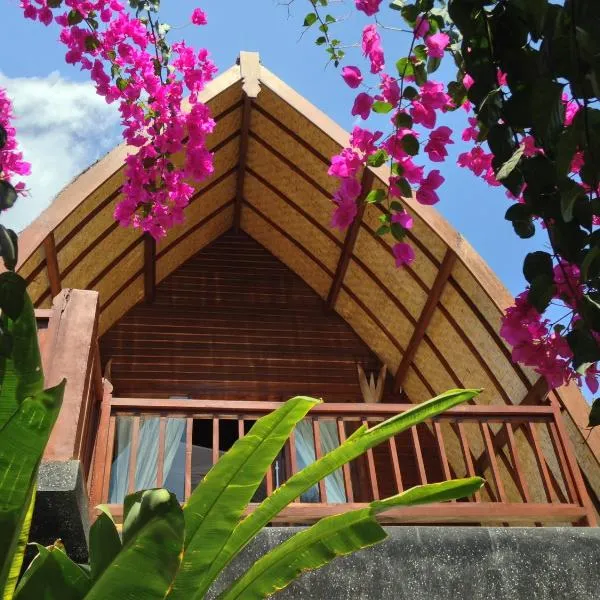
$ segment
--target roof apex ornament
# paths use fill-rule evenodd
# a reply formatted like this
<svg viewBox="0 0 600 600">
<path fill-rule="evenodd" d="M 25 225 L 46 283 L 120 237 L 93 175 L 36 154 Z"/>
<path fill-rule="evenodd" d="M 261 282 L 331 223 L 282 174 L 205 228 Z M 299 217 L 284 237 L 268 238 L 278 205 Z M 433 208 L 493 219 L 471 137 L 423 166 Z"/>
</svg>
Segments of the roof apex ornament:
<svg viewBox="0 0 600 600">
<path fill-rule="evenodd" d="M 241 51 L 238 61 L 243 82 L 242 89 L 249 98 L 256 98 L 261 91 L 260 82 L 260 58 L 259 53 L 253 52 Z"/>
</svg>

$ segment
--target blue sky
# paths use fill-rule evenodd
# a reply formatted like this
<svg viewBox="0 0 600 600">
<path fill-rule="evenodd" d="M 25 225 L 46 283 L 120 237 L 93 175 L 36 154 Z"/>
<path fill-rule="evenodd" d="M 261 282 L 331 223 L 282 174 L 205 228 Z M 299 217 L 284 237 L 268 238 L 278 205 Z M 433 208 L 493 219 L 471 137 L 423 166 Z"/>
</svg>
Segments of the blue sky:
<svg viewBox="0 0 600 600">
<path fill-rule="evenodd" d="M 119 141 L 118 119 L 114 109 L 95 96 L 85 74 L 64 63 L 64 50 L 57 41 L 58 31 L 55 26 L 47 27 L 23 19 L 17 0 L 0 0 L 4 34 L 0 38 L 0 85 L 7 87 L 14 100 L 19 119 L 17 125 L 27 158 L 32 162 L 34 173 L 30 180 L 31 197 L 20 201 L 20 205 L 2 216 L 2 222 L 19 230 L 36 217 L 65 184 Z M 206 11 L 210 25 L 202 28 L 188 27 L 173 32 L 173 39 L 184 37 L 191 45 L 208 47 L 219 69 L 225 69 L 234 63 L 240 50 L 259 51 L 264 65 L 348 130 L 355 123 L 349 112 L 354 94 L 340 83 L 340 73 L 331 66 L 325 68 L 326 58 L 323 49 L 314 46 L 315 32 L 310 32 L 300 39 L 302 21 L 309 8 L 308 0 L 295 0 L 289 11 L 275 0 L 205 0 L 199 4 L 179 0 L 165 3 L 160 15 L 173 26 L 185 25 L 193 8 L 200 6 Z M 520 292 L 525 284 L 520 269 L 525 253 L 544 245 L 543 235 L 533 240 L 519 240 L 503 217 L 509 203 L 502 189 L 493 189 L 455 165 L 455 157 L 466 148 L 459 138 L 465 116 L 461 111 L 448 117 L 444 123 L 457 127 L 456 143 L 449 147 L 452 156 L 440 167 L 447 181 L 440 190 L 441 201 L 436 207 L 469 241 L 493 268 L 513 294 Z M 345 42 L 356 43 L 361 25 L 361 18 L 343 4 L 337 14 L 346 12 L 352 18 L 335 33 Z M 410 40 L 402 34 L 387 34 L 386 49 L 390 59 L 405 54 Z M 358 49 L 349 48 L 348 64 L 359 61 Z M 400 26 L 392 20 L 397 14 L 387 10 L 387 24 Z"/>
</svg>

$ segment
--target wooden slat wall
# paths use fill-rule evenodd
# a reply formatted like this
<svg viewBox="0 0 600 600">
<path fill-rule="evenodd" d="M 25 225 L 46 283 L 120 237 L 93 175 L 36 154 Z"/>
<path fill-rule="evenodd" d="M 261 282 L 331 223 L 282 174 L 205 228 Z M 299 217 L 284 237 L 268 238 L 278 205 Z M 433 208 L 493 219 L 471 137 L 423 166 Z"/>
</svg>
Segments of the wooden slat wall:
<svg viewBox="0 0 600 600">
<path fill-rule="evenodd" d="M 294 395 L 305 394 L 323 398 L 329 401 L 362 401 L 356 371 L 358 361 L 370 372 L 379 368 L 379 361 L 340 316 L 326 309 L 325 302 L 297 276 L 260 245 L 245 234 L 229 232 L 187 262 L 158 286 L 154 304 L 136 306 L 115 326 L 104 335 L 101 344 L 103 364 L 112 358 L 111 375 L 115 396 L 164 397 L 175 395 L 233 399 L 256 398 L 284 400 Z"/>
</svg>

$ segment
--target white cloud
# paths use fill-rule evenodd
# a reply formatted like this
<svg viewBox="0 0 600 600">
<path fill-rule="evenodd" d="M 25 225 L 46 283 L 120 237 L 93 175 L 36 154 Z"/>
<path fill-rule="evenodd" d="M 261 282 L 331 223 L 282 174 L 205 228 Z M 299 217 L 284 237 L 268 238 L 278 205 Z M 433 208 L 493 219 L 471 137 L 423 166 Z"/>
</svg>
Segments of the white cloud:
<svg viewBox="0 0 600 600">
<path fill-rule="evenodd" d="M 119 142 L 118 113 L 114 105 L 109 106 L 101 97 L 97 96 L 90 81 L 85 83 L 69 81 L 55 72 L 44 78 L 9 78 L 0 73 L 0 86 L 6 88 L 13 103 L 16 116 L 15 124 L 18 139 L 26 160 L 32 164 L 32 175 L 25 180 L 30 192 L 29 196 L 18 200 L 14 207 L 2 215 L 2 223 L 19 232 L 40 214 L 67 183 Z"/>
</svg>

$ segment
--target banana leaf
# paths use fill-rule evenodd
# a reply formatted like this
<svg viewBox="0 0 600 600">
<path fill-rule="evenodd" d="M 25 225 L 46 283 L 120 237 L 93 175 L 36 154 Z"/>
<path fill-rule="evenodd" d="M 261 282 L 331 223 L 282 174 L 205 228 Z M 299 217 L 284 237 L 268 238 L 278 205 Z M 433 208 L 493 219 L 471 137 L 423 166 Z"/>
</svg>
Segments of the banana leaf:
<svg viewBox="0 0 600 600">
<path fill-rule="evenodd" d="M 88 573 L 68 557 L 61 543 L 57 543 L 47 548 L 36 543 L 38 554 L 25 572 L 20 582 L 15 595 L 14 600 L 77 600 L 83 599 L 90 588 L 91 583 Z"/>
<path fill-rule="evenodd" d="M 377 514 L 395 507 L 451 500 L 470 495 L 479 489 L 485 483 L 481 478 L 475 477 L 415 487 L 405 492 L 381 501 L 372 502 L 369 507 L 322 519 L 316 524 L 306 530 L 295 535 L 256 561 L 249 570 L 220 595 L 220 600 L 259 600 L 284 588 L 305 571 L 316 569 L 330 562 L 337 557 L 343 556 L 382 541 L 388 536 L 375 518 Z"/>
<path fill-rule="evenodd" d="M 122 547 L 121 540 L 113 519 L 105 506 L 98 507 L 102 512 L 90 529 L 89 540 L 89 557 L 91 577 L 93 581 L 98 580 L 100 576 L 106 569 L 118 554 Z"/>
<path fill-rule="evenodd" d="M 22 566 L 29 535 L 35 502 L 35 496 L 37 483 L 35 479 L 29 493 L 28 507 L 23 520 L 23 524 L 19 536 L 16 550 L 13 557 L 3 595 L 2 600 L 12 600 L 18 580 Z"/>
<path fill-rule="evenodd" d="M 175 495 L 165 490 L 148 490 L 136 495 L 136 501 L 130 505 L 129 514 L 125 516 L 125 522 L 129 521 L 130 533 L 121 550 L 105 569 L 86 596 L 86 600 L 105 600 L 110 599 L 161 600 L 165 598 L 180 564 L 184 540 L 184 522 L 182 509 Z"/>
<path fill-rule="evenodd" d="M 481 390 L 451 390 L 437 397 L 418 405 L 402 414 L 393 417 L 368 430 L 363 426 L 340 446 L 291 477 L 237 526 L 231 535 L 215 540 L 211 540 L 211 556 L 215 557 L 208 566 L 206 559 L 202 564 L 202 569 L 198 568 L 193 560 L 185 563 L 190 566 L 183 572 L 178 573 L 178 600 L 203 598 L 210 586 L 227 565 L 258 532 L 283 510 L 288 505 L 323 478 L 370 449 L 407 429 L 477 396 Z"/>
<path fill-rule="evenodd" d="M 22 401 L 15 413 L 0 430 L 0 541 L 0 590 L 4 592 L 9 584 L 10 573 L 13 557 L 18 550 L 20 537 L 29 507 L 33 487 L 36 479 L 38 467 L 51 432 L 59 413 L 65 385 L 64 381 L 56 387 L 39 393 Z"/>
<path fill-rule="evenodd" d="M 11 340 L 12 347 L 9 354 L 0 353 L 0 428 L 5 424 L 25 398 L 35 395 L 43 390 L 43 375 L 39 347 L 37 337 L 37 324 L 35 318 L 33 306 L 29 297 L 21 288 L 25 282 L 17 275 L 13 273 L 5 273 L 1 275 L 3 294 L 12 299 L 22 294 L 23 305 L 20 310 L 8 310 L 4 309 L 0 318 L 0 325 L 4 336 Z"/>
<path fill-rule="evenodd" d="M 263 479 L 267 470 L 282 448 L 297 423 L 304 418 L 310 409 L 321 401 L 306 397 L 294 397 L 274 412 L 258 420 L 246 436 L 237 441 L 209 472 L 192 494 L 184 509 L 186 532 L 185 551 L 181 567 L 168 598 L 172 600 L 187 600 L 190 596 L 188 587 L 192 585 L 198 574 L 206 570 L 222 547 L 222 541 L 228 537 L 238 523 L 244 511 Z"/>
</svg>

